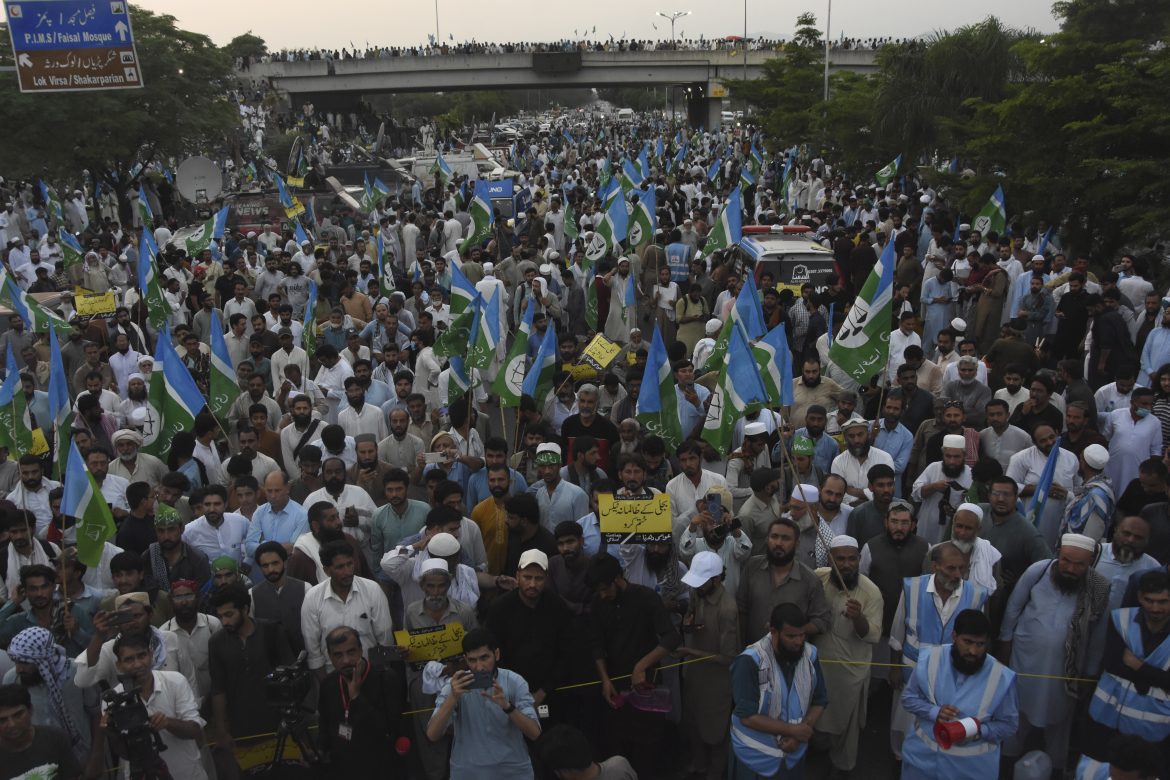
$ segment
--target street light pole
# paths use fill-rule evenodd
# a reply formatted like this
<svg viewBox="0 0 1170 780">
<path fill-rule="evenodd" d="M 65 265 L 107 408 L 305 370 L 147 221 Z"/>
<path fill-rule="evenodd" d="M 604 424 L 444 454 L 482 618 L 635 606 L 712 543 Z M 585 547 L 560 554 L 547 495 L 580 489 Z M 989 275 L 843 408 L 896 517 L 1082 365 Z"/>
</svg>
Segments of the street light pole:
<svg viewBox="0 0 1170 780">
<path fill-rule="evenodd" d="M 829 98 L 829 87 L 830 55 L 831 45 L 830 41 L 831 9 L 831 0 L 828 0 L 828 8 L 826 18 L 825 47 L 824 56 L 824 82 L 823 99 L 826 103 Z"/>
<path fill-rule="evenodd" d="M 748 0 L 744 0 L 744 23 L 743 46 L 743 55 L 744 59 L 743 64 L 743 81 L 747 80 L 748 35 L 747 31 L 748 27 L 747 21 L 748 7 Z"/>
<path fill-rule="evenodd" d="M 441 40 L 439 18 L 439 9 L 438 0 L 435 0 L 434 4 L 435 12 L 436 34 L 436 48 L 441 45 Z"/>
<path fill-rule="evenodd" d="M 664 12 L 658 11 L 657 15 L 669 20 L 671 25 L 671 30 L 672 50 L 676 47 L 675 30 L 675 22 L 679 19 L 692 13 L 688 10 L 686 11 Z M 673 98 L 673 86 L 667 85 L 668 94 Z M 672 109 L 670 115 L 670 120 L 673 121 L 674 117 L 674 113 Z"/>
</svg>

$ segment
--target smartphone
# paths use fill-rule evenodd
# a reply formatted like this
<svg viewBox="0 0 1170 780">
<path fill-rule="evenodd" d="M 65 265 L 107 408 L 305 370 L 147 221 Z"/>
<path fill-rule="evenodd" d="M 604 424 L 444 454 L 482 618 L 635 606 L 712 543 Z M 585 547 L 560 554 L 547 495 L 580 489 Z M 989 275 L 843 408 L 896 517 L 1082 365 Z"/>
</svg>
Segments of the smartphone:
<svg viewBox="0 0 1170 780">
<path fill-rule="evenodd" d="M 446 453 L 436 452 L 425 452 L 424 457 L 425 463 L 430 464 L 439 464 L 447 462 L 447 458 Z"/>
<path fill-rule="evenodd" d="M 120 628 L 134 620 L 133 613 L 129 610 L 116 610 L 110 615 L 109 622 L 110 627 Z"/>
<path fill-rule="evenodd" d="M 706 495 L 706 505 L 708 514 L 715 519 L 722 519 L 722 503 L 720 494 L 712 492 Z"/>
<path fill-rule="evenodd" d="M 473 680 L 468 689 L 489 689 L 493 686 L 494 680 L 494 673 L 490 671 L 480 671 L 472 672 L 473 676 Z"/>
</svg>

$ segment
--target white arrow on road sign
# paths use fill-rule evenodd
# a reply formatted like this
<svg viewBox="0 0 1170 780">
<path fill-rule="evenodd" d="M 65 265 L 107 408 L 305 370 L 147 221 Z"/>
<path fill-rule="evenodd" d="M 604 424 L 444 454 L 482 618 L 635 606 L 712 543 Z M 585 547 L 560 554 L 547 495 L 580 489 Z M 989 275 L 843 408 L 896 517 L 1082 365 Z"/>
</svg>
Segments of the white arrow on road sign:
<svg viewBox="0 0 1170 780">
<path fill-rule="evenodd" d="M 128 29 L 127 25 L 122 21 L 118 21 L 114 28 L 121 41 L 126 41 L 127 37 Z"/>
<path fill-rule="evenodd" d="M 18 62 L 19 66 L 24 67 L 32 67 L 33 63 L 31 59 L 27 53 L 21 53 L 18 58 Z"/>
</svg>

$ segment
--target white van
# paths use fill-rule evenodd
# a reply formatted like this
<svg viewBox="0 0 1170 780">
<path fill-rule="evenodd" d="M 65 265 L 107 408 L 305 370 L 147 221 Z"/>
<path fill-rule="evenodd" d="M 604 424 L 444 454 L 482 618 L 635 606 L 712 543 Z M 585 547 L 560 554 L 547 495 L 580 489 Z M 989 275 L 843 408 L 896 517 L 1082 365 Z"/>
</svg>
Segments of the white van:
<svg viewBox="0 0 1170 780">
<path fill-rule="evenodd" d="M 734 111 L 721 111 L 721 121 L 723 125 L 735 124 L 736 118 Z"/>
<path fill-rule="evenodd" d="M 630 108 L 622 108 L 617 111 L 616 117 L 619 122 L 632 122 L 634 119 L 634 110 Z"/>
</svg>

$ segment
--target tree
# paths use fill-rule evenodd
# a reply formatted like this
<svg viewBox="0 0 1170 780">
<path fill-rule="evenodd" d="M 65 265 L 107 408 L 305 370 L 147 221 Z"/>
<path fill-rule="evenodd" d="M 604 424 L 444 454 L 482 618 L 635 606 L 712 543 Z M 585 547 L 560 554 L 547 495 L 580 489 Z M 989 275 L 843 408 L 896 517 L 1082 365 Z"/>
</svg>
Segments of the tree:
<svg viewBox="0 0 1170 780">
<path fill-rule="evenodd" d="M 254 60 L 267 55 L 267 46 L 264 40 L 250 31 L 232 39 L 228 44 L 223 47 L 225 54 L 234 60 L 248 58 Z"/>
<path fill-rule="evenodd" d="M 1072 0 L 1053 7 L 1062 22 L 1061 31 L 1044 40 L 1024 39 L 1013 50 L 1025 61 L 1031 78 L 1008 86 L 1003 100 L 972 100 L 973 119 L 964 127 L 963 163 L 985 173 L 1000 168 L 1006 175 L 1004 183 L 1009 209 L 1023 203 L 1040 218 L 1061 223 L 1067 247 L 1077 252 L 1109 257 L 1127 242 L 1142 248 L 1163 237 L 1170 226 L 1170 189 L 1164 173 L 1170 165 L 1170 50 L 1161 42 L 1170 26 L 1170 5 L 1160 0 Z"/>
<path fill-rule="evenodd" d="M 85 168 L 104 189 L 116 191 L 126 207 L 125 194 L 136 185 L 130 174 L 150 162 L 220 149 L 239 123 L 236 108 L 228 101 L 227 88 L 232 75 L 230 59 L 205 36 L 177 28 L 174 18 L 131 7 L 133 26 L 145 87 L 138 89 L 46 94 L 21 94 L 14 75 L 0 78 L 0 113 L 10 131 L 8 143 L 0 144 L 0 170 L 17 177 L 47 176 L 50 181 L 78 179 Z M 8 38 L 4 35 L 0 52 L 11 57 Z"/>
</svg>

